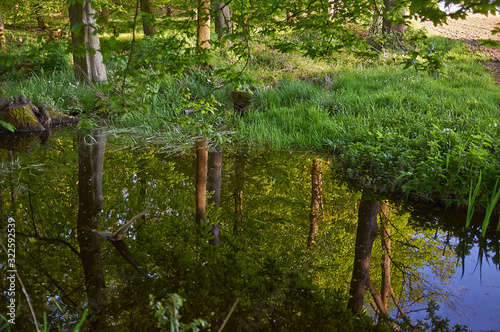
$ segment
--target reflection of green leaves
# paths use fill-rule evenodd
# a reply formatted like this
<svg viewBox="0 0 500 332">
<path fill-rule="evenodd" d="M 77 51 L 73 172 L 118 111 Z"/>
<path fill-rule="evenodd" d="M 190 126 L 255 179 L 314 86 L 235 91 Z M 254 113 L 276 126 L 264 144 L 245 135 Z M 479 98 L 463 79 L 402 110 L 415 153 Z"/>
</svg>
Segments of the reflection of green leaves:
<svg viewBox="0 0 500 332">
<path fill-rule="evenodd" d="M 179 314 L 179 310 L 183 305 L 183 301 L 181 297 L 177 294 L 169 294 L 169 302 L 168 300 L 164 306 L 160 301 L 155 301 L 153 296 L 150 294 L 150 305 L 153 310 L 155 310 L 155 314 L 154 317 L 158 319 L 158 323 L 157 327 L 161 327 L 169 325 L 171 332 L 175 332 L 190 331 L 196 332 L 200 331 L 200 327 L 204 327 L 208 324 L 204 320 L 200 319 L 197 319 L 192 322 L 193 323 L 187 324 L 180 322 L 181 315 Z"/>
<path fill-rule="evenodd" d="M 75 332 L 79 332 L 82 327 L 86 321 L 87 316 L 88 312 L 88 309 L 85 309 L 77 325 L 71 330 L 68 328 L 65 330 Z M 44 312 L 44 322 L 41 326 L 41 328 L 36 330 L 43 332 L 48 332 L 54 330 L 50 328 L 51 324 L 48 321 L 46 312 Z M 63 329 L 61 326 L 59 328 L 61 332 Z M 57 307 L 62 311 L 59 306 Z"/>
<path fill-rule="evenodd" d="M 259 219 L 255 219 L 253 220 L 259 223 L 264 224 L 266 225 L 268 223 L 258 220 Z"/>
</svg>

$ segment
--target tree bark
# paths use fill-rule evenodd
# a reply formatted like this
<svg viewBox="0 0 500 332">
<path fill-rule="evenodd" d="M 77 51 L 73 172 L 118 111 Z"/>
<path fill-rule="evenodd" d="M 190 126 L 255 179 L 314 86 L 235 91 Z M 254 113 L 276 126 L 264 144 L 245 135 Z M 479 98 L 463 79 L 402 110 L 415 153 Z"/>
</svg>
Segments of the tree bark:
<svg viewBox="0 0 500 332">
<path fill-rule="evenodd" d="M 142 19 L 144 34 L 147 36 L 153 36 L 157 31 L 156 27 L 152 21 L 152 20 L 154 16 L 154 9 L 153 5 L 152 0 L 140 0 L 140 10 L 148 14 L 144 15 L 143 15 Z"/>
<path fill-rule="evenodd" d="M 347 308 L 351 310 L 355 313 L 359 313 L 363 306 L 364 302 L 364 296 L 369 279 L 369 269 L 371 258 L 371 254 L 373 243 L 378 233 L 377 216 L 379 209 L 379 202 L 367 200 L 364 193 L 363 193 L 358 212 L 358 222 L 356 238 L 355 257 L 353 267 L 353 271 L 350 288 L 350 298 L 348 302 Z"/>
<path fill-rule="evenodd" d="M 228 4 L 227 4 L 216 2 L 215 4 L 214 2 L 215 18 L 215 23 L 214 21 L 215 28 L 215 32 L 220 36 L 224 35 L 230 28 L 231 27 L 231 23 L 230 21 L 231 17 L 230 8 Z"/>
<path fill-rule="evenodd" d="M 208 153 L 208 178 L 207 189 L 211 196 L 208 199 L 208 204 L 214 204 L 215 209 L 220 209 L 220 202 L 222 179 L 222 151 L 218 150 L 217 151 Z M 220 222 L 214 223 L 218 220 L 213 220 L 214 225 L 212 226 L 211 233 L 214 238 L 208 242 L 213 245 L 217 245 L 221 243 L 219 236 L 220 228 Z"/>
<path fill-rule="evenodd" d="M 4 25 L 2 17 L 0 12 L 0 45 L 3 53 L 7 53 L 7 41 L 6 41 Z"/>
<path fill-rule="evenodd" d="M 197 20 L 198 18 L 197 39 L 197 45 L 203 49 L 210 49 L 210 0 L 198 0 L 198 15 Z"/>
<path fill-rule="evenodd" d="M 72 33 L 72 39 L 73 55 L 75 78 L 81 82 L 102 82 L 107 80 L 106 70 L 104 65 L 100 47 L 99 37 L 95 30 L 96 30 L 95 10 L 91 6 L 91 1 L 84 1 L 82 4 L 77 1 L 68 8 Z"/>
<path fill-rule="evenodd" d="M 43 29 L 48 29 L 49 27 L 49 26 L 45 21 L 44 17 L 40 15 L 37 14 L 36 17 L 38 28 Z"/>
<path fill-rule="evenodd" d="M 107 23 L 108 23 L 109 19 L 108 10 L 108 6 L 104 5 L 101 12 L 102 22 Z"/>
<path fill-rule="evenodd" d="M 196 143 L 196 214 L 195 219 L 197 224 L 201 225 L 202 220 L 204 223 L 206 220 L 206 200 L 207 178 L 207 174 L 208 152 L 205 141 L 201 140 Z"/>
<path fill-rule="evenodd" d="M 320 158 L 316 157 L 313 162 L 311 170 L 311 174 L 312 190 L 311 197 L 310 220 L 310 230 L 308 240 L 308 247 L 311 248 L 315 242 L 315 238 L 318 233 L 319 229 L 319 222 L 321 218 L 322 214 L 322 162 Z"/>
<path fill-rule="evenodd" d="M 36 17 L 38 28 L 42 29 L 46 29 L 50 27 L 49 26 L 45 21 L 45 19 L 41 13 L 42 9 L 42 5 L 39 3 L 38 3 L 34 5 L 34 13 Z"/>
<path fill-rule="evenodd" d="M 395 24 L 391 16 L 393 15 L 394 11 L 402 11 L 401 16 L 405 14 L 405 8 L 401 9 L 395 8 L 395 0 L 384 0 L 383 18 L 382 23 L 382 33 L 390 33 L 394 31 L 404 34 L 406 31 L 406 25 L 402 24 Z"/>
<path fill-rule="evenodd" d="M 88 146 L 85 142 L 86 133 L 80 131 L 78 137 L 78 157 L 79 177 L 78 188 L 79 204 L 77 226 L 78 241 L 80 249 L 80 258 L 82 262 L 85 278 L 87 295 L 92 319 L 90 323 L 92 330 L 98 330 L 105 329 L 106 321 L 106 300 L 104 275 L 102 266 L 99 239 L 99 235 L 91 230 L 98 229 L 103 203 L 102 180 L 105 143 L 106 138 L 102 133 L 95 131 L 93 133 L 96 143 Z"/>
</svg>

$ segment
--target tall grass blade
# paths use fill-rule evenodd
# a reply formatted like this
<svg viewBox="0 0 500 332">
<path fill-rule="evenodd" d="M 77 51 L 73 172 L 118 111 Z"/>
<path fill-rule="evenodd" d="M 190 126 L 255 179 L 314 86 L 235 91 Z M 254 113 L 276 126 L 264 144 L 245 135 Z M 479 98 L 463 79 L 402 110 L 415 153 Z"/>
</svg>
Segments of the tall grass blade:
<svg viewBox="0 0 500 332">
<path fill-rule="evenodd" d="M 471 184 L 469 193 L 468 208 L 466 222 L 466 227 L 469 227 L 474 213 L 474 203 L 478 194 L 481 182 L 482 176 L 482 171 L 480 171 L 478 181 L 474 189 L 474 191 L 472 191 L 473 185 L 473 179 L 471 179 Z"/>
<path fill-rule="evenodd" d="M 73 331 L 74 332 L 79 332 L 83 325 L 86 319 L 88 311 L 88 309 L 87 308 L 84 312 L 82 317 L 78 324 L 75 327 Z"/>
<path fill-rule="evenodd" d="M 497 192 L 497 188 L 500 178 L 500 177 L 498 177 L 493 191 L 494 194 L 491 199 L 488 203 L 486 210 L 485 218 L 482 225 L 482 235 L 484 238 L 486 231 L 487 227 L 489 224 L 490 219 L 494 209 L 500 197 L 500 188 Z"/>
</svg>

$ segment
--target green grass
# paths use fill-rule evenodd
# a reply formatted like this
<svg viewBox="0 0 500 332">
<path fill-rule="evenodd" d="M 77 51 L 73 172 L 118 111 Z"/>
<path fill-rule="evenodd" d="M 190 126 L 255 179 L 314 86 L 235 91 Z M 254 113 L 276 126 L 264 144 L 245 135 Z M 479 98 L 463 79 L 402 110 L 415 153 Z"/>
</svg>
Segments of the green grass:
<svg viewBox="0 0 500 332">
<path fill-rule="evenodd" d="M 79 113 L 92 110 L 96 108 L 103 95 L 95 86 L 81 85 L 75 81 L 73 71 L 68 69 L 64 71 L 56 71 L 48 72 L 42 71 L 36 74 L 32 74 L 28 79 L 24 79 L 13 82 L 13 81 L 2 82 L 0 85 L 0 94 L 3 98 L 4 96 L 13 97 L 23 95 L 28 99 L 31 99 L 35 105 L 43 105 L 52 107 L 55 110 L 65 113 Z"/>
<path fill-rule="evenodd" d="M 293 53 L 281 54 L 255 42 L 250 43 L 252 55 L 247 63 L 227 50 L 215 52 L 211 59 L 212 69 L 202 70 L 195 66 L 186 66 L 184 70 L 170 72 L 164 68 L 183 67 L 186 63 L 171 63 L 185 55 L 165 52 L 180 39 L 138 39 L 132 70 L 125 81 L 124 95 L 120 95 L 123 71 L 128 61 L 128 52 L 115 52 L 122 47 L 129 48 L 131 35 L 124 35 L 113 43 L 107 34 L 101 42 L 111 51 L 105 58 L 110 83 L 102 89 L 84 84 L 76 87 L 71 68 L 57 65 L 61 59 L 53 54 L 57 49 L 38 45 L 45 53 L 27 77 L 19 76 L 19 68 L 4 67 L 4 82 L 0 86 L 1 95 L 9 96 L 22 94 L 38 103 L 48 104 L 61 111 L 89 112 L 102 102 L 108 109 L 120 111 L 111 118 L 115 127 L 138 132 L 144 137 L 180 142 L 203 135 L 225 143 L 234 131 L 233 139 L 255 147 L 269 147 L 275 149 L 305 149 L 334 151 L 339 156 L 338 163 L 348 175 L 367 185 L 415 193 L 431 198 L 435 197 L 460 204 L 468 201 L 470 183 L 482 172 L 482 187 L 477 196 L 477 203 L 486 206 L 499 174 L 498 148 L 500 119 L 500 90 L 482 64 L 487 58 L 480 53 L 471 53 L 465 44 L 440 37 L 432 37 L 427 41 L 443 59 L 444 71 L 437 77 L 410 69 L 403 70 L 401 50 L 387 48 L 378 58 L 368 59 L 345 55 L 334 58 L 312 60 Z M 249 83 L 272 87 L 253 92 L 251 113 L 245 118 L 233 117 L 230 90 Z M 193 117 L 184 117 L 185 111 L 191 109 L 199 111 Z M 245 65 L 246 69 L 233 84 L 228 84 Z M 26 55 L 27 50 L 17 49 L 11 54 Z"/>
<path fill-rule="evenodd" d="M 324 73 L 307 82 L 287 78 L 279 82 L 274 89 L 255 94 L 253 100 L 254 111 L 244 119 L 235 119 L 239 139 L 252 146 L 271 146 L 277 149 L 328 149 L 340 154 L 339 164 L 349 176 L 367 185 L 422 194 L 430 199 L 437 198 L 460 204 L 467 202 L 470 178 L 477 177 L 478 170 L 483 170 L 483 197 L 487 197 L 489 188 L 493 189 L 499 172 L 498 148 L 500 119 L 500 89 L 477 60 L 483 59 L 478 55 L 471 55 L 462 44 L 437 38 L 437 42 L 448 48 L 448 56 L 445 60 L 449 69 L 439 78 L 397 66 L 379 66 L 360 69 L 342 69 Z M 479 198 L 478 203 L 488 205 Z"/>
</svg>

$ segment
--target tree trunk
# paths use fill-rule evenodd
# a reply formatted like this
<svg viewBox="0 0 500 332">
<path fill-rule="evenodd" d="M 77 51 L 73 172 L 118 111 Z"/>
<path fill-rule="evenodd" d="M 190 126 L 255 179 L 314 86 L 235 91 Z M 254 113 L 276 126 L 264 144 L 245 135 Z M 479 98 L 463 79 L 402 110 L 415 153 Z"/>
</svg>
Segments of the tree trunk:
<svg viewBox="0 0 500 332">
<path fill-rule="evenodd" d="M 5 35 L 4 25 L 2 17 L 0 12 L 0 42 L 1 48 L 3 53 L 7 53 L 7 46 L 6 48 L 7 43 Z"/>
<path fill-rule="evenodd" d="M 40 15 L 37 14 L 36 17 L 38 28 L 43 29 L 48 29 L 49 27 L 49 26 L 45 21 L 44 17 Z"/>
<path fill-rule="evenodd" d="M 356 238 L 355 257 L 353 267 L 353 271 L 350 288 L 350 298 L 348 302 L 347 308 L 351 310 L 355 313 L 359 313 L 363 306 L 364 302 L 364 296 L 369 279 L 369 269 L 371 258 L 371 254 L 373 243 L 378 233 L 377 216 L 379 209 L 379 202 L 366 200 L 365 194 L 363 193 L 358 212 L 358 222 Z"/>
<path fill-rule="evenodd" d="M 102 8 L 101 14 L 101 18 L 103 23 L 108 23 L 109 19 L 108 8 L 108 6 L 104 5 Z"/>
<path fill-rule="evenodd" d="M 218 150 L 217 151 L 208 153 L 208 178 L 207 189 L 211 196 L 208 199 L 208 204 L 214 204 L 215 209 L 220 209 L 220 200 L 222 180 L 222 151 Z M 221 243 L 219 236 L 220 227 L 220 223 L 216 220 L 212 220 L 213 225 L 212 227 L 211 234 L 215 237 L 210 240 L 210 244 L 217 245 Z"/>
<path fill-rule="evenodd" d="M 390 33 L 394 31 L 404 34 L 406 31 L 406 25 L 402 24 L 397 24 L 393 26 L 394 22 L 391 16 L 393 15 L 394 11 L 398 11 L 401 9 L 395 8 L 395 0 L 384 0 L 383 18 L 382 23 L 382 33 Z M 402 11 L 401 16 L 405 14 L 405 10 L 403 7 Z"/>
<path fill-rule="evenodd" d="M 68 8 L 72 33 L 72 38 L 73 56 L 75 76 L 80 82 L 101 82 L 107 80 L 106 72 L 100 48 L 99 36 L 95 31 L 96 22 L 95 17 L 95 11 L 91 6 L 91 1 L 84 1 L 82 4 L 77 1 Z"/>
<path fill-rule="evenodd" d="M 140 10 L 143 12 L 148 14 L 144 15 L 143 15 L 142 19 L 144 34 L 147 36 L 153 36 L 157 31 L 157 30 L 152 20 L 153 20 L 154 14 L 154 9 L 153 5 L 152 0 L 140 0 Z"/>
<path fill-rule="evenodd" d="M 101 259 L 99 239 L 99 235 L 91 230 L 98 229 L 103 203 L 102 180 L 105 143 L 105 136 L 99 132 L 94 131 L 93 135 L 97 143 L 92 145 L 87 145 L 85 142 L 86 133 L 80 131 L 78 135 L 78 165 L 79 169 L 78 188 L 79 204 L 77 226 L 78 241 L 80 249 L 80 258 L 82 262 L 85 278 L 87 295 L 90 311 L 89 317 L 94 317 L 90 322 L 92 330 L 100 330 L 105 328 L 106 316 L 106 306 L 105 283 Z"/>
<path fill-rule="evenodd" d="M 214 4 L 215 16 L 215 32 L 220 36 L 224 35 L 230 29 L 231 25 L 230 18 L 231 20 L 231 15 L 229 5 L 227 4 L 217 2 Z"/>
<path fill-rule="evenodd" d="M 49 26 L 45 21 L 45 19 L 41 13 L 42 9 L 42 5 L 40 4 L 35 4 L 34 7 L 34 13 L 36 17 L 38 28 L 42 29 L 46 29 L 50 27 Z"/>
<path fill-rule="evenodd" d="M 210 0 L 198 0 L 198 17 L 197 40 L 197 45 L 203 49 L 210 49 Z"/>
<path fill-rule="evenodd" d="M 322 162 L 320 158 L 316 157 L 313 162 L 311 170 L 311 174 L 312 190 L 311 198 L 310 221 L 310 230 L 308 240 L 308 247 L 311 248 L 315 242 L 315 238 L 318 233 L 319 229 L 319 222 L 321 218 L 322 214 Z"/>
<path fill-rule="evenodd" d="M 404 24 L 399 24 L 399 23 L 394 25 L 393 30 L 401 34 L 402 35 L 406 33 L 406 25 Z M 404 16 L 405 14 L 405 8 L 401 9 L 401 15 Z"/>
<path fill-rule="evenodd" d="M 205 141 L 201 140 L 196 143 L 196 214 L 195 219 L 197 224 L 201 225 L 202 220 L 204 223 L 206 220 L 206 200 L 207 178 L 207 172 L 208 152 Z"/>
</svg>

